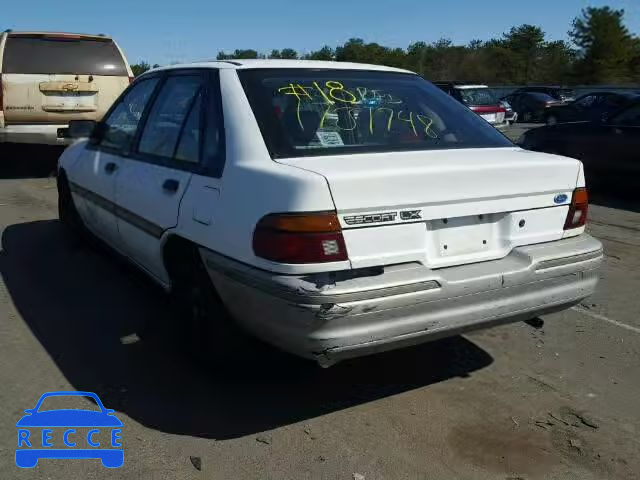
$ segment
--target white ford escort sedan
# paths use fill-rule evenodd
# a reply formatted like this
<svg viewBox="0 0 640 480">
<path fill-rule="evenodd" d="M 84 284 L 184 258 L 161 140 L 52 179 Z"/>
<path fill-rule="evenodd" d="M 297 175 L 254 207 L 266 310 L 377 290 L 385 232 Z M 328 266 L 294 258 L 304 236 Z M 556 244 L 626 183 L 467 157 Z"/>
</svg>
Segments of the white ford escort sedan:
<svg viewBox="0 0 640 480">
<path fill-rule="evenodd" d="M 382 66 L 312 61 L 232 60 L 165 67 L 141 75 L 118 99 L 101 122 L 74 121 L 63 135 L 80 139 L 66 150 L 59 161 L 59 208 L 61 221 L 72 230 L 98 237 L 175 295 L 184 309 L 176 330 L 189 331 L 197 347 L 212 354 L 226 349 L 236 325 L 275 346 L 327 366 L 343 359 L 398 348 L 497 324 L 524 320 L 575 305 L 594 291 L 603 254 L 601 243 L 584 232 L 588 205 L 582 165 L 578 160 L 522 150 L 467 108 L 412 72 Z"/>
</svg>

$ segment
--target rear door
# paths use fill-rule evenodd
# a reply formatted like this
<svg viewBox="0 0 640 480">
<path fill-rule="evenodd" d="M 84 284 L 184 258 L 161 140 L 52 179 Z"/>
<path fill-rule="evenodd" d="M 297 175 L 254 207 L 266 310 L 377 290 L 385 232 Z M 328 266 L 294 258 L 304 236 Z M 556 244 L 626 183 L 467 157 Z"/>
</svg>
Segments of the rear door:
<svg viewBox="0 0 640 480">
<path fill-rule="evenodd" d="M 206 146 L 212 137 L 208 134 L 217 134 L 217 127 L 211 124 L 207 115 L 211 89 L 218 88 L 213 82 L 211 70 L 172 71 L 164 81 L 154 102 L 144 120 L 144 126 L 139 136 L 136 150 L 124 164 L 117 181 L 116 198 L 120 239 L 125 253 L 153 275 L 164 281 L 168 281 L 162 260 L 161 237 L 165 231 L 177 225 L 180 203 L 193 174 L 205 172 Z M 208 121 L 210 126 L 205 130 L 205 125 Z"/>
<path fill-rule="evenodd" d="M 2 72 L 4 91 L 4 114 L 6 124 L 64 124 L 73 119 L 100 119 L 115 100 L 129 84 L 130 69 L 124 57 L 114 41 L 109 38 L 66 34 L 8 34 L 2 60 Z"/>
</svg>

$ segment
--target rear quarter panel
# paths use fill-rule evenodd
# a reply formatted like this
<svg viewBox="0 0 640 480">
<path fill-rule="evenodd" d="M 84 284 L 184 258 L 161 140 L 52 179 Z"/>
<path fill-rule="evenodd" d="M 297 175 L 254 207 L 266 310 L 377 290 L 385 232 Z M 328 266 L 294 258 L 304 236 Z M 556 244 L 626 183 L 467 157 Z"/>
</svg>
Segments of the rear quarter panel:
<svg viewBox="0 0 640 480">
<path fill-rule="evenodd" d="M 220 69 L 220 78 L 226 142 L 226 161 L 221 179 L 194 174 L 180 205 L 179 222 L 175 233 L 213 251 L 250 265 L 279 273 L 306 273 L 349 269 L 350 261 L 297 265 L 275 263 L 256 257 L 253 251 L 253 232 L 258 221 L 265 215 L 271 213 L 328 211 L 336 209 L 326 180 L 322 175 L 287 165 L 277 163 L 271 159 L 256 121 L 235 70 L 231 69 Z M 196 213 L 200 216 L 210 216 L 211 222 L 207 225 L 195 220 Z"/>
</svg>

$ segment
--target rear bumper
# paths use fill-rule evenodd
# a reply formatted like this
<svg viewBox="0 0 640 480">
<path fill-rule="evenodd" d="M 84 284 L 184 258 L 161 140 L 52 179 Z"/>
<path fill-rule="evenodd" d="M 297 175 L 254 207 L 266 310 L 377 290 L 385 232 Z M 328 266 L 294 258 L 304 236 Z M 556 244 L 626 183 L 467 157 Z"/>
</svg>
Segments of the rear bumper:
<svg viewBox="0 0 640 480">
<path fill-rule="evenodd" d="M 274 274 L 243 265 L 203 249 L 202 255 L 213 282 L 228 309 L 243 327 L 264 340 L 292 353 L 329 365 L 340 360 L 416 344 L 498 324 L 524 320 L 574 305 L 593 293 L 598 280 L 598 270 L 603 258 L 602 243 L 583 233 L 577 237 L 546 243 L 516 248 L 506 257 L 499 260 L 433 270 L 414 263 L 376 269 L 299 276 Z"/>
<path fill-rule="evenodd" d="M 35 124 L 29 125 L 7 125 L 0 129 L 0 143 L 19 143 L 36 144 L 59 145 L 67 145 L 73 142 L 71 139 L 58 138 L 58 129 L 68 127 L 64 124 L 54 124 L 56 125 L 47 124 L 43 125 Z"/>
</svg>

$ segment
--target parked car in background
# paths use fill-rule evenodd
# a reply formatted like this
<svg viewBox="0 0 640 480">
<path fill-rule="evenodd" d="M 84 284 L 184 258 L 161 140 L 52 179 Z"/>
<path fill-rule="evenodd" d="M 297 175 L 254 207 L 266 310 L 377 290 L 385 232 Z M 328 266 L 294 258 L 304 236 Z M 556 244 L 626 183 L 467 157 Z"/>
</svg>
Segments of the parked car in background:
<svg viewBox="0 0 640 480">
<path fill-rule="evenodd" d="M 490 123 L 496 127 L 503 127 L 507 125 L 505 118 L 506 110 L 505 108 L 487 85 L 483 85 L 465 84 L 453 82 L 435 82 L 434 84 L 439 88 L 455 98 Z"/>
<path fill-rule="evenodd" d="M 501 105 L 505 108 L 505 122 L 509 125 L 510 125 L 517 122 L 518 115 L 517 113 L 506 99 L 501 99 L 503 100 L 500 100 Z"/>
<path fill-rule="evenodd" d="M 565 105 L 547 108 L 545 114 L 545 123 L 551 125 L 562 122 L 566 122 L 591 120 L 600 120 L 604 114 L 608 114 L 616 111 L 639 98 L 640 95 L 633 93 L 599 92 L 592 92 L 578 98 L 574 101 Z"/>
<path fill-rule="evenodd" d="M 521 87 L 512 92 L 512 94 L 529 92 L 546 94 L 557 100 L 564 102 L 570 102 L 574 100 L 575 96 L 573 89 L 556 86 L 527 86 L 525 87 Z"/>
<path fill-rule="evenodd" d="M 521 92 L 508 95 L 505 99 L 512 107 L 515 112 L 517 112 L 517 117 L 519 121 L 527 123 L 532 122 L 542 122 L 546 117 L 547 108 L 565 105 L 561 100 L 557 100 L 545 93 L 531 92 Z"/>
<path fill-rule="evenodd" d="M 164 67 L 138 77 L 97 125 L 72 120 L 68 133 L 91 135 L 67 148 L 60 158 L 58 176 L 60 220 L 72 232 L 92 232 L 122 254 L 174 295 L 181 314 L 174 331 L 191 339 L 192 351 L 207 359 L 226 353 L 243 354 L 233 339 L 235 324 L 274 345 L 327 366 L 340 360 L 411 345 L 501 323 L 520 321 L 574 305 L 594 291 L 602 258 L 601 243 L 585 233 L 587 198 L 580 161 L 520 150 L 494 128 L 413 72 L 382 66 L 335 62 L 276 60 L 233 60 Z M 364 105 L 358 102 L 368 92 L 376 92 Z"/>
<path fill-rule="evenodd" d="M 7 31 L 0 34 L 0 142 L 59 144 L 67 142 L 57 137 L 58 129 L 67 125 L 70 120 L 100 120 L 105 112 L 128 85 L 133 75 L 125 56 L 113 39 L 100 35 L 41 32 L 19 32 Z"/>
<path fill-rule="evenodd" d="M 603 118 L 580 122 L 557 124 L 529 130 L 517 141 L 522 147 L 531 150 L 558 154 L 580 159 L 583 163 L 588 184 L 593 187 L 610 187 L 619 192 L 636 192 L 640 183 L 640 113 L 640 99 L 636 98 L 627 106 L 612 115 L 605 114 Z"/>
</svg>

